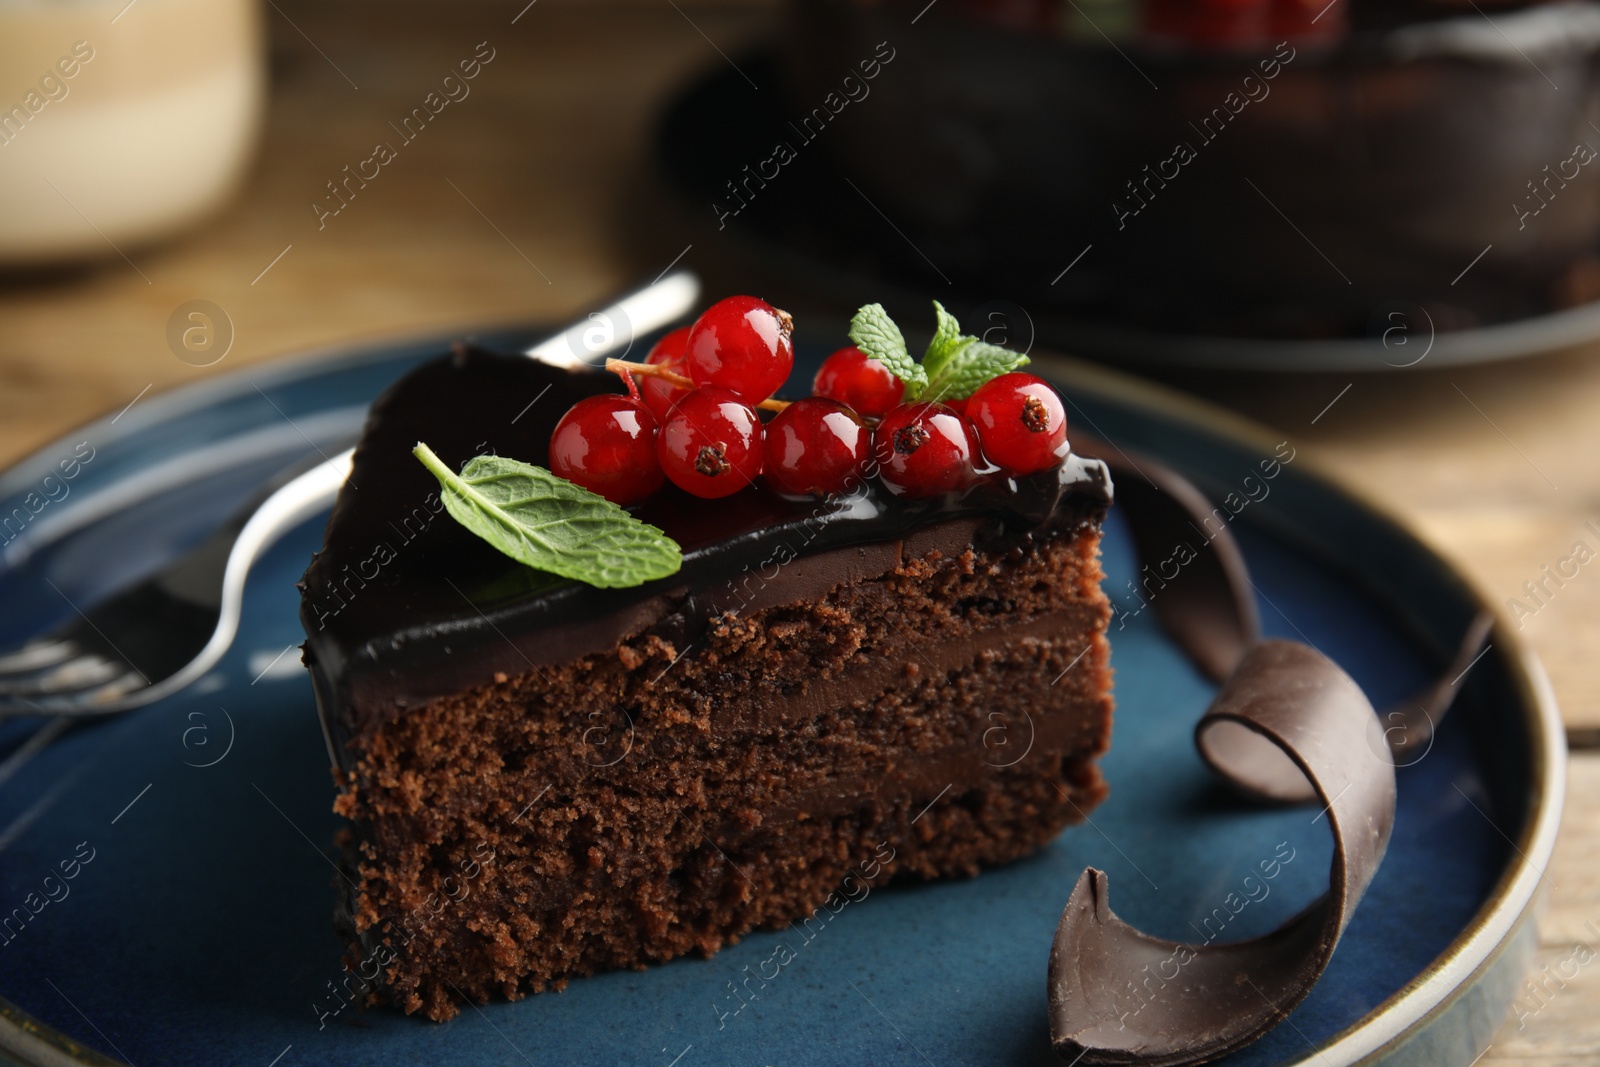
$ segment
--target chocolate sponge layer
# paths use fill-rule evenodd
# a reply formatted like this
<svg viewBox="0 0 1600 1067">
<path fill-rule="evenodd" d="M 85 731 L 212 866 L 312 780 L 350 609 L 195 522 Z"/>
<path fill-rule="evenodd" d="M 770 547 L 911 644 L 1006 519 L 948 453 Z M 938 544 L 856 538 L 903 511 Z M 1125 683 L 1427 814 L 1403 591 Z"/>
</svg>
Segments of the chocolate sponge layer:
<svg viewBox="0 0 1600 1067">
<path fill-rule="evenodd" d="M 960 531 L 832 552 L 857 554 L 848 579 L 805 598 L 721 613 L 685 647 L 648 630 L 576 659 L 495 672 L 478 684 L 395 715 L 377 707 L 323 706 L 341 740 L 338 811 L 349 819 L 347 933 L 361 974 L 380 973 L 379 997 L 438 1021 L 455 1016 L 462 998 L 521 997 L 580 975 L 714 951 L 754 929 L 803 921 L 862 863 L 882 866 L 873 881 L 965 875 L 1026 855 L 1087 813 L 1107 792 L 1094 761 L 1109 744 L 1112 705 L 1096 518 L 988 550 L 971 548 Z M 322 695 L 340 690 L 312 652 L 307 655 Z"/>
</svg>

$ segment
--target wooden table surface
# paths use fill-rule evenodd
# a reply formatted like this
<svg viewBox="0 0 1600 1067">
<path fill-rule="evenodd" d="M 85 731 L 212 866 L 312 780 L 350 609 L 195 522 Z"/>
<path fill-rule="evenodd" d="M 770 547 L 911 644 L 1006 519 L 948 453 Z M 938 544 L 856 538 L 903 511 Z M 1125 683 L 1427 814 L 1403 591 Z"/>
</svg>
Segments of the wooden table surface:
<svg viewBox="0 0 1600 1067">
<path fill-rule="evenodd" d="M 647 175 L 646 148 L 655 112 L 672 88 L 763 34 L 773 15 L 768 2 L 581 3 L 541 0 L 510 24 L 522 3 L 362 3 L 331 10 L 288 0 L 266 9 L 273 56 L 273 96 L 263 145 L 245 188 L 227 209 L 172 244 L 124 250 L 83 271 L 0 278 L 0 465 L 78 425 L 157 391 L 296 351 L 348 341 L 565 317 L 666 266 L 668 260 L 629 229 Z M 1582 541 L 1600 548 L 1600 538 L 1583 524 L 1600 519 L 1600 351 L 1587 350 L 1494 366 L 1343 376 L 1186 375 L 1173 381 L 1277 428 L 1296 445 L 1359 480 L 1466 570 L 1492 599 L 1504 604 Z M 1541 965 L 1566 959 L 1575 944 L 1600 941 L 1600 752 L 1582 751 L 1600 742 L 1600 568 L 1588 566 L 1524 620 L 1523 632 L 1549 671 L 1574 743 L 1568 805 L 1541 931 Z M 1600 1059 L 1600 966 L 1589 966 L 1538 1014 L 1506 1023 L 1483 1062 L 1563 1067 Z M 310 205 L 342 168 L 367 157 L 392 120 L 410 110 L 454 64 L 486 39 L 497 52 L 472 89 L 321 230 Z M 177 359 L 166 345 L 166 320 L 176 306 L 198 297 L 218 303 L 234 323 L 235 343 L 223 362 L 202 370 Z M 697 247 L 683 261 L 699 267 L 717 250 Z"/>
</svg>

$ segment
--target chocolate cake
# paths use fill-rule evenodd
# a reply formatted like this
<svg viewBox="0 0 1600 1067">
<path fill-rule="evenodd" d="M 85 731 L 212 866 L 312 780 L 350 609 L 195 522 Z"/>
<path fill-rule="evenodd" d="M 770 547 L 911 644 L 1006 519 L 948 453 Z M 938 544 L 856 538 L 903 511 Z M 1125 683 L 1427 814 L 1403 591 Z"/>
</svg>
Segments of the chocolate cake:
<svg viewBox="0 0 1600 1067">
<path fill-rule="evenodd" d="M 1107 792 L 1094 760 L 1108 747 L 1112 705 L 1098 541 L 1112 486 L 1103 463 L 1069 454 L 1052 469 L 921 500 L 895 496 L 868 478 L 850 495 L 802 500 L 754 487 L 717 501 L 700 500 L 669 484 L 634 509 L 683 547 L 681 571 L 631 588 L 605 589 L 540 573 L 503 555 L 446 514 L 437 481 L 410 453 L 424 440 L 451 469 L 487 453 L 544 465 L 555 420 L 579 398 L 617 390 L 617 378 L 461 347 L 401 379 L 375 406 L 319 551 L 301 583 L 305 645 L 347 829 L 341 885 L 350 967 L 376 999 L 443 1021 L 463 1002 L 560 988 L 571 977 L 713 951 L 750 931 L 806 921 L 853 868 L 873 865 L 876 881 L 970 875 L 1028 854 L 1083 817 Z"/>
<path fill-rule="evenodd" d="M 1600 300 L 1600 167 L 1590 167 L 1600 143 L 1591 125 L 1600 94 L 1590 75 L 1600 51 L 1600 5 L 1452 0 L 1095 0 L 963 0 L 791 0 L 774 67 L 740 63 L 763 91 L 740 97 L 718 80 L 668 114 L 658 149 L 694 219 L 763 243 L 871 279 L 852 288 L 818 274 L 845 297 L 895 284 L 917 291 L 966 294 L 969 315 L 999 294 L 1027 308 L 1042 337 L 1077 353 L 1152 362 L 1158 351 L 1124 332 L 1290 339 L 1395 339 L 1397 322 L 1417 338 L 1510 322 Z M 1371 353 L 1372 364 L 1404 365 L 1417 351 Z M 860 234 L 883 232 L 882 246 L 863 254 Z M 899 242 L 877 211 L 905 233 Z"/>
</svg>

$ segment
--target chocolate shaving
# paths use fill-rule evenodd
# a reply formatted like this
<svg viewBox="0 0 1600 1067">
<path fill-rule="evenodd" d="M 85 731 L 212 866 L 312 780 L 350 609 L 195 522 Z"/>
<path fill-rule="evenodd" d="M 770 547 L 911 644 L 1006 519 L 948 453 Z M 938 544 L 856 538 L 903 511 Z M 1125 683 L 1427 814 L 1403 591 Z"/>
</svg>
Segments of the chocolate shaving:
<svg viewBox="0 0 1600 1067">
<path fill-rule="evenodd" d="M 1212 504 L 1190 481 L 1160 463 L 1141 456 L 1138 463 L 1107 461 L 1114 474 L 1117 507 L 1127 514 L 1139 558 L 1160 585 L 1151 591 L 1150 604 L 1164 630 L 1204 675 L 1217 683 L 1225 680 L 1260 636 L 1260 623 L 1248 571 L 1241 552 L 1227 524 L 1218 525 Z M 1166 566 L 1192 551 L 1195 557 L 1180 566 L 1176 578 L 1167 578 Z"/>
<path fill-rule="evenodd" d="M 1091 867 L 1078 879 L 1058 926 L 1050 957 L 1048 997 L 1052 1044 L 1057 1054 L 1073 1064 L 1166 1067 L 1204 1063 L 1238 1050 L 1273 1028 L 1308 995 L 1325 968 L 1387 848 L 1395 814 L 1395 753 L 1428 743 L 1493 623 L 1486 614 L 1475 619 L 1442 679 L 1380 718 L 1355 682 L 1321 652 L 1299 642 L 1261 639 L 1248 572 L 1229 528 L 1206 525 L 1213 513 L 1203 495 L 1180 474 L 1144 459 L 1116 464 L 1118 502 L 1128 513 L 1142 560 L 1163 560 L 1201 531 L 1206 544 L 1150 601 L 1162 626 L 1202 672 L 1223 684 L 1196 729 L 1196 745 L 1206 762 L 1241 793 L 1266 803 L 1319 803 L 1335 838 L 1329 892 L 1265 937 L 1227 944 L 1193 945 L 1146 936 L 1111 911 L 1107 875 Z M 1128 989 L 1138 991 L 1136 1014 L 1126 1010 Z"/>
<path fill-rule="evenodd" d="M 1451 706 L 1461 681 L 1481 651 L 1493 626 L 1493 616 L 1486 612 L 1476 617 L 1470 626 L 1452 662 L 1436 681 L 1407 700 L 1395 705 L 1384 714 L 1385 734 L 1400 766 L 1408 765 L 1420 757 L 1411 757 L 1410 753 L 1420 748 L 1425 750 L 1431 742 L 1435 728 Z"/>
</svg>

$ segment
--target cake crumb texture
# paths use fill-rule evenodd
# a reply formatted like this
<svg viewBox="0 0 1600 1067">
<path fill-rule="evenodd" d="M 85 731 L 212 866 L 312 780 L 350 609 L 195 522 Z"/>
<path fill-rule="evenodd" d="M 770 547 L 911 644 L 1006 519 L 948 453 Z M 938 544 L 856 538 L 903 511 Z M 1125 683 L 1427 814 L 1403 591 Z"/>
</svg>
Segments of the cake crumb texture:
<svg viewBox="0 0 1600 1067">
<path fill-rule="evenodd" d="M 1097 526 L 1086 524 L 1023 550 L 903 559 L 887 573 L 838 586 L 821 598 L 720 617 L 686 648 L 646 632 L 605 653 L 511 675 L 394 716 L 377 709 L 343 709 L 351 734 L 336 809 L 353 823 L 344 850 L 354 884 L 345 921 L 353 960 L 383 963 L 382 995 L 407 1012 L 443 1021 L 458 1013 L 461 999 L 520 998 L 605 969 L 637 968 L 690 953 L 709 955 L 754 929 L 780 929 L 813 913 L 854 867 L 889 856 L 872 882 L 970 875 L 1029 854 L 1090 811 L 1107 793 L 1094 761 L 1110 743 L 1109 602 L 1100 589 Z"/>
</svg>

